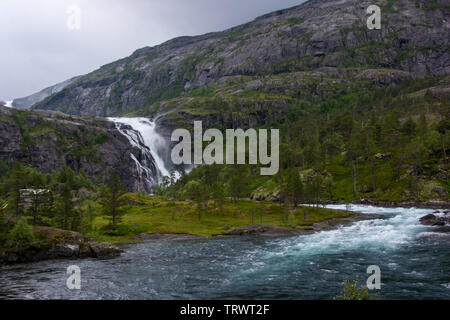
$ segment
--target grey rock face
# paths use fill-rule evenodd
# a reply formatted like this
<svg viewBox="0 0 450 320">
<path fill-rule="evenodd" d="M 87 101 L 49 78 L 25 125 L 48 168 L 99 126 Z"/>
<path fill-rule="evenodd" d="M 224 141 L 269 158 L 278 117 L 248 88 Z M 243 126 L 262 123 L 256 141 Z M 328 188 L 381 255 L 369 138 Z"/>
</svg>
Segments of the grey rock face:
<svg viewBox="0 0 450 320">
<path fill-rule="evenodd" d="M 450 36 L 449 11 L 445 9 L 445 1 L 439 0 L 434 6 L 428 1 L 404 0 L 390 1 L 384 0 L 376 1 L 382 10 L 382 30 L 368 30 L 366 24 L 367 16 L 366 9 L 374 2 L 370 0 L 312 0 L 296 7 L 279 11 L 260 17 L 249 23 L 221 32 L 194 37 L 182 37 L 174 39 L 155 47 L 149 47 L 138 50 L 129 57 L 107 65 L 79 79 L 59 92 L 36 104 L 33 108 L 57 110 L 76 115 L 104 116 L 121 114 L 147 106 L 153 102 L 180 95 L 184 91 L 220 83 L 226 76 L 247 75 L 265 75 L 296 71 L 311 70 L 321 67 L 365 67 L 398 69 L 418 75 L 441 75 L 450 72 L 450 61 L 448 43 Z M 390 80 L 381 78 L 381 82 Z"/>
<path fill-rule="evenodd" d="M 22 111 L 6 108 L 0 106 L 0 159 L 8 161 L 20 161 L 28 164 L 45 173 L 49 173 L 62 167 L 67 166 L 78 172 L 82 171 L 86 176 L 97 182 L 107 177 L 111 171 L 116 170 L 120 173 L 122 181 L 131 191 L 146 190 L 148 188 L 131 156 L 140 159 L 144 156 L 139 148 L 132 146 L 127 139 L 116 129 L 114 124 L 103 119 L 88 119 L 68 116 L 57 112 L 39 111 Z"/>
</svg>

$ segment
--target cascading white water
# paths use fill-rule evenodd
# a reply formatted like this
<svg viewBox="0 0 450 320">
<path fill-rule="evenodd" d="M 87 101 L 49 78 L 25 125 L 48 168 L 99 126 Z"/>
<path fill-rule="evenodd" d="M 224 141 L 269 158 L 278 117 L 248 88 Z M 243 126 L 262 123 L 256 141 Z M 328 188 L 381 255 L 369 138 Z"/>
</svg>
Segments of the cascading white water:
<svg viewBox="0 0 450 320">
<path fill-rule="evenodd" d="M 156 173 L 153 173 L 149 163 L 146 161 L 139 161 L 132 153 L 131 157 L 135 161 L 141 176 L 144 176 L 150 186 L 160 182 L 161 178 L 165 176 L 170 176 L 170 174 L 161 155 L 160 151 L 167 147 L 167 143 L 163 137 L 156 132 L 156 123 L 147 118 L 107 118 L 116 124 L 117 130 L 127 137 L 132 145 L 139 148 L 145 156 L 146 153 L 149 158 L 154 160 L 154 165 L 157 171 Z M 131 130 L 124 128 L 123 125 L 128 125 L 133 129 Z"/>
<path fill-rule="evenodd" d="M 12 106 L 13 102 L 13 100 L 9 101 L 6 101 L 6 102 L 5 106 L 9 108 L 13 108 L 13 104 Z"/>
<path fill-rule="evenodd" d="M 346 210 L 369 214 L 374 213 L 383 215 L 385 219 L 377 219 L 357 222 L 351 225 L 328 231 L 324 231 L 311 235 L 305 236 L 301 236 L 296 239 L 292 239 L 282 240 L 283 244 L 280 248 L 278 255 L 291 254 L 306 256 L 327 253 L 335 253 L 360 248 L 367 250 L 384 250 L 395 249 L 410 242 L 415 238 L 423 236 L 429 228 L 420 224 L 419 218 L 434 211 L 430 209 L 408 208 L 384 208 L 362 205 L 327 205 L 326 208 L 340 210 Z"/>
</svg>

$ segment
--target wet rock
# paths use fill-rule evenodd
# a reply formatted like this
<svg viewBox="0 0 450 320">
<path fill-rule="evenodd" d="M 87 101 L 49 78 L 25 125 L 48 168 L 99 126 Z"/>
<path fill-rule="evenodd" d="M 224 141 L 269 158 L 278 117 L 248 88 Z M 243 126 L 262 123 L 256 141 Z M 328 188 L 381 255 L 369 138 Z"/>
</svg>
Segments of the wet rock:
<svg viewBox="0 0 450 320">
<path fill-rule="evenodd" d="M 194 235 L 186 234 L 145 234 L 145 233 L 135 237 L 135 240 L 145 241 L 158 240 L 171 240 L 169 241 L 176 240 L 193 240 L 204 239 L 204 237 Z"/>
<path fill-rule="evenodd" d="M 79 247 L 79 258 L 83 259 L 84 258 L 88 258 L 93 256 L 93 254 L 90 245 L 86 243 L 81 243 Z"/>
<path fill-rule="evenodd" d="M 351 225 L 352 224 L 359 221 L 373 220 L 382 219 L 386 219 L 385 215 L 375 214 L 367 214 L 355 212 L 350 217 L 342 218 L 336 218 L 330 219 L 314 224 L 313 228 L 315 232 L 330 230 L 335 229 L 341 226 Z"/>
<path fill-rule="evenodd" d="M 119 256 L 123 251 L 109 243 L 90 243 L 89 245 L 92 252 L 95 258 L 105 259 L 106 258 L 111 258 Z"/>
<path fill-rule="evenodd" d="M 442 226 L 437 228 L 433 231 L 440 233 L 450 233 L 450 226 Z"/>
<path fill-rule="evenodd" d="M 35 227 L 34 230 L 37 241 L 32 245 L 20 251 L 11 249 L 0 252 L 0 264 L 8 264 L 32 262 L 53 259 L 67 259 L 90 258 L 111 258 L 119 256 L 123 251 L 109 243 L 98 243 L 79 233 L 47 227 Z"/>
<path fill-rule="evenodd" d="M 256 235 L 276 237 L 283 236 L 294 236 L 307 233 L 303 230 L 291 229 L 274 226 L 266 225 L 249 225 L 233 228 L 226 233 L 226 235 L 233 236 L 241 236 Z"/>
<path fill-rule="evenodd" d="M 431 226 L 445 226 L 446 224 L 450 224 L 450 217 L 439 217 L 434 214 L 429 214 L 419 219 L 422 225 Z"/>
<path fill-rule="evenodd" d="M 79 245 L 77 244 L 62 243 L 58 243 L 52 247 L 49 253 L 51 255 L 57 257 L 67 258 L 74 257 L 78 257 L 79 255 Z"/>
<path fill-rule="evenodd" d="M 429 214 L 425 216 L 420 218 L 419 221 L 424 225 L 435 225 L 433 224 L 437 221 L 437 217 L 433 214 Z"/>
</svg>

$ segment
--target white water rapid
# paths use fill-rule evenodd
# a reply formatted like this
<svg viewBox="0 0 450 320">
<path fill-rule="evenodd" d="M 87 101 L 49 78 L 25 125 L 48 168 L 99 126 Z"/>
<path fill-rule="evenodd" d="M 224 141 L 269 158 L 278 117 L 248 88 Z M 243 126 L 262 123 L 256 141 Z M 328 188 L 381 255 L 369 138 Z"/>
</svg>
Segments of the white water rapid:
<svg viewBox="0 0 450 320">
<path fill-rule="evenodd" d="M 361 221 L 355 223 L 351 225 L 328 231 L 323 231 L 312 235 L 302 236 L 296 239 L 291 239 L 283 240 L 284 244 L 280 248 L 279 254 L 293 254 L 303 256 L 344 252 L 350 250 L 364 249 L 364 250 L 377 252 L 381 250 L 394 250 L 400 247 L 408 244 L 422 237 L 433 236 L 439 237 L 440 234 L 431 232 L 432 228 L 421 225 L 419 221 L 420 217 L 435 211 L 431 209 L 409 208 L 383 208 L 364 205 L 327 205 L 325 208 L 341 210 L 348 210 L 354 212 L 359 212 L 365 214 L 381 214 L 384 218 L 380 219 Z"/>
</svg>

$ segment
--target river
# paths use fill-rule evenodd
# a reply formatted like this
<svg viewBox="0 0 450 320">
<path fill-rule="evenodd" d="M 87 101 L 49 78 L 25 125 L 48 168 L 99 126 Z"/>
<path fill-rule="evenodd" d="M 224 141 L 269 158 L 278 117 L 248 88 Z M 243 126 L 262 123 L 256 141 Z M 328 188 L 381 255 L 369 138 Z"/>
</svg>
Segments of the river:
<svg viewBox="0 0 450 320">
<path fill-rule="evenodd" d="M 44 261 L 38 263 L 0 267 L 0 299 L 331 299 L 342 291 L 344 280 L 353 280 L 358 275 L 364 284 L 369 275 L 365 273 L 369 265 L 378 265 L 381 270 L 381 290 L 377 291 L 379 299 L 450 299 L 450 234 L 433 232 L 433 228 L 420 225 L 417 219 L 434 210 L 410 208 L 383 208 L 354 205 L 349 210 L 367 213 L 383 214 L 384 219 L 358 222 L 352 225 L 310 235 L 288 238 L 240 237 L 174 241 L 156 240 L 144 243 L 124 246 L 125 253 L 119 258 L 108 260 L 96 260 L 92 259 L 72 261 L 62 260 Z M 69 265 L 77 265 L 81 268 L 82 289 L 71 291 L 66 286 L 66 270 Z M 344 206 L 334 205 L 329 208 L 344 209 Z"/>
</svg>

